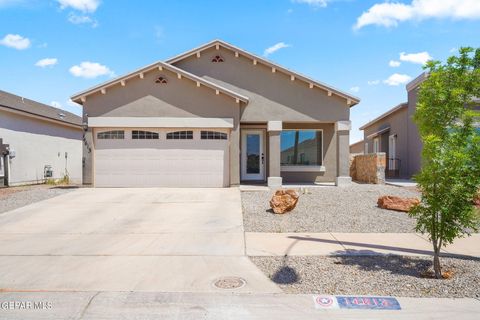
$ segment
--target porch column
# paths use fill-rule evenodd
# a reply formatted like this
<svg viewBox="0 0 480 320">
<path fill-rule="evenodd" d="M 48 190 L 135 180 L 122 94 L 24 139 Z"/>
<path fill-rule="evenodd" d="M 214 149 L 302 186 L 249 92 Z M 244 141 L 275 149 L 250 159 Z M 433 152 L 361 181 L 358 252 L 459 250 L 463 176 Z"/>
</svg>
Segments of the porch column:
<svg viewBox="0 0 480 320">
<path fill-rule="evenodd" d="M 350 154 L 349 145 L 349 132 L 351 129 L 351 121 L 339 121 L 335 123 L 335 128 L 337 144 L 337 171 L 336 182 L 335 180 L 337 186 L 346 186 L 350 184 L 352 180 L 350 176 L 349 161 Z"/>
<path fill-rule="evenodd" d="M 268 164 L 269 165 L 268 170 L 269 174 L 268 179 L 268 187 L 282 187 L 282 178 L 280 174 L 281 157 L 280 142 L 280 136 L 282 129 L 282 121 L 268 121 L 267 129 L 268 133 L 269 150 L 268 159 L 269 159 Z"/>
</svg>

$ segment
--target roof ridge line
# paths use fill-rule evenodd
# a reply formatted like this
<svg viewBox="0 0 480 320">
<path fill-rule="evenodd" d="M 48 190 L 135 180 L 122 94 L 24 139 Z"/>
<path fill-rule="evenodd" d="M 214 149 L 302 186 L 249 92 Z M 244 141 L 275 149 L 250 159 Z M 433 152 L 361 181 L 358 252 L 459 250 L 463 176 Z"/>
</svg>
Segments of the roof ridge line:
<svg viewBox="0 0 480 320">
<path fill-rule="evenodd" d="M 331 92 L 348 100 L 352 100 L 353 103 L 352 106 L 360 102 L 360 98 L 353 95 L 347 93 L 337 88 L 322 82 L 318 80 L 313 79 L 299 72 L 290 69 L 270 60 L 252 53 L 245 50 L 220 39 L 216 39 L 206 43 L 202 45 L 189 50 L 165 60 L 166 62 L 171 64 L 179 61 L 185 58 L 193 55 L 197 52 L 207 49 L 215 45 L 221 45 L 227 49 L 234 51 L 242 52 L 243 55 L 250 56 L 259 61 L 261 61 L 285 72 L 293 75 L 300 78 L 304 78 L 302 80 L 309 83 L 313 83 L 325 90 Z"/>
</svg>

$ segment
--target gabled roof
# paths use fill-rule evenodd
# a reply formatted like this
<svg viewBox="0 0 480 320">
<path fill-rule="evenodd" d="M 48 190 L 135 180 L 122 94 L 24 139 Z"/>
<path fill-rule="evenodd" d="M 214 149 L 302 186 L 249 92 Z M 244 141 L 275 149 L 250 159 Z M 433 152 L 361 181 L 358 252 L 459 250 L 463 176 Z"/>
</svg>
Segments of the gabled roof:
<svg viewBox="0 0 480 320">
<path fill-rule="evenodd" d="M 408 83 L 406 85 L 406 89 L 408 92 L 412 90 L 417 87 L 426 80 L 428 76 L 428 72 L 422 72 L 421 74 L 414 79 Z"/>
<path fill-rule="evenodd" d="M 127 74 L 101 84 L 76 94 L 71 97 L 72 101 L 82 104 L 88 96 L 97 92 L 105 92 L 107 88 L 116 85 L 120 83 L 124 86 L 126 81 L 138 76 L 143 76 L 143 73 L 156 69 L 162 70 L 165 69 L 177 74 L 181 77 L 189 79 L 197 83 L 198 86 L 202 85 L 211 89 L 217 94 L 221 93 L 231 97 L 237 100 L 237 102 L 241 101 L 247 103 L 249 98 L 245 96 L 206 80 L 167 63 L 159 61 L 136 70 Z"/>
<path fill-rule="evenodd" d="M 82 118 L 74 114 L 61 109 L 56 108 L 10 93 L 0 90 L 0 107 L 1 107 L 15 111 L 44 118 L 48 120 L 53 120 L 56 122 L 60 122 L 77 126 L 82 126 Z"/>
<path fill-rule="evenodd" d="M 266 59 L 253 54 L 232 45 L 222 40 L 217 39 L 203 45 L 171 58 L 166 61 L 167 63 L 172 64 L 194 55 L 210 48 L 215 47 L 217 48 L 222 47 L 233 52 L 237 55 L 241 55 L 259 63 L 269 66 L 277 71 L 282 72 L 290 76 L 308 83 L 311 87 L 315 86 L 327 91 L 329 95 L 334 94 L 347 100 L 347 103 L 350 102 L 350 106 L 354 106 L 360 102 L 359 98 L 344 92 L 326 84 L 310 78 L 297 72 L 290 70 Z"/>
<path fill-rule="evenodd" d="M 381 120 L 392 114 L 397 111 L 402 109 L 408 107 L 408 103 L 406 102 L 405 102 L 398 105 L 393 108 L 382 114 L 376 118 L 370 121 L 366 124 L 360 127 L 359 130 L 363 130 L 368 127 Z"/>
</svg>

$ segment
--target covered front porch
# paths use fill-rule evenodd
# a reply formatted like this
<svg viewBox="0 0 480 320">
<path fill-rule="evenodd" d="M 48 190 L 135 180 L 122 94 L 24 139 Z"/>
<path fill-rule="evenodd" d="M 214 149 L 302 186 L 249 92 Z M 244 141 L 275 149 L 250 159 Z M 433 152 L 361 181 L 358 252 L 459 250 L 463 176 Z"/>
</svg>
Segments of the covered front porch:
<svg viewBox="0 0 480 320">
<path fill-rule="evenodd" d="M 350 121 L 340 121 L 332 123 L 312 122 L 293 122 L 269 121 L 265 123 L 240 123 L 240 177 L 241 185 L 266 185 L 270 187 L 279 187 L 283 185 L 311 185 L 334 184 L 338 186 L 348 185 L 351 181 L 349 174 L 349 141 Z"/>
</svg>

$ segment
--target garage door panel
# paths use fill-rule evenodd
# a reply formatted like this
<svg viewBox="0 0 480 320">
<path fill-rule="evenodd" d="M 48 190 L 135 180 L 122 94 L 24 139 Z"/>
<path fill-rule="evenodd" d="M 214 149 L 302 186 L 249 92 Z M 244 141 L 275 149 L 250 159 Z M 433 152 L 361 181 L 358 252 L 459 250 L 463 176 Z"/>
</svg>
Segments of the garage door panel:
<svg viewBox="0 0 480 320">
<path fill-rule="evenodd" d="M 129 139 L 130 135 L 126 131 L 124 140 L 96 140 L 95 149 L 95 186 L 100 187 L 223 187 L 229 185 L 229 163 L 228 140 L 201 140 L 199 132 L 194 132 L 194 140 L 135 140 Z"/>
</svg>

